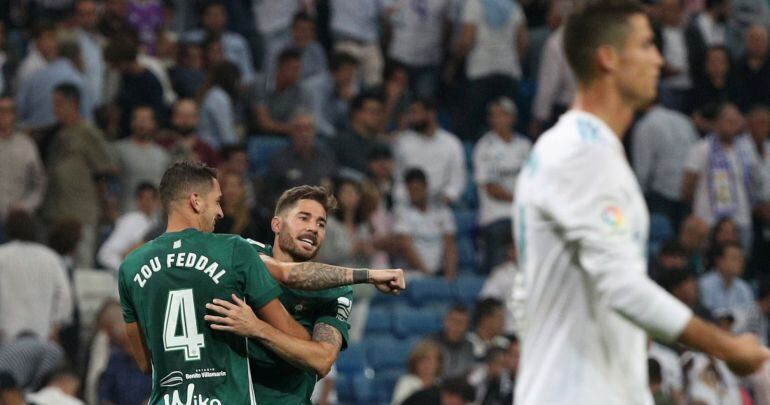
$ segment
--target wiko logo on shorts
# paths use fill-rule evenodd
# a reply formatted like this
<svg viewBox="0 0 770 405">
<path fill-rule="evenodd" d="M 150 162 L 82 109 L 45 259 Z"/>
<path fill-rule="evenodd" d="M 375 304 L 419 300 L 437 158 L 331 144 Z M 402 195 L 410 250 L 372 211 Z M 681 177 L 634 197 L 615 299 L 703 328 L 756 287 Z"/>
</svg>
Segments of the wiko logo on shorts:
<svg viewBox="0 0 770 405">
<path fill-rule="evenodd" d="M 179 396 L 180 391 L 176 390 L 170 394 L 165 394 L 163 398 L 164 400 L 164 405 L 222 405 L 221 401 L 217 399 L 208 398 L 200 394 L 196 395 L 195 392 L 195 385 L 191 383 L 187 387 L 185 401 L 182 401 Z"/>
<path fill-rule="evenodd" d="M 160 380 L 160 387 L 174 387 L 180 385 L 184 382 L 183 374 L 179 371 L 175 371 Z"/>
</svg>

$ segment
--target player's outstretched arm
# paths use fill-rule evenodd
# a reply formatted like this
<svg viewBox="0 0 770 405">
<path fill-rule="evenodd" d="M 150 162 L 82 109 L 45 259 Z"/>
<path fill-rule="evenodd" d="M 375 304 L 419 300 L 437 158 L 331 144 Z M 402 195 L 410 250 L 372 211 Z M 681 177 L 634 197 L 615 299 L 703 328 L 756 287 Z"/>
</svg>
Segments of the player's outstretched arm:
<svg viewBox="0 0 770 405">
<path fill-rule="evenodd" d="M 266 255 L 261 255 L 260 257 L 273 277 L 280 283 L 290 288 L 305 290 L 318 290 L 354 284 L 373 284 L 380 292 L 397 295 L 406 288 L 406 283 L 403 270 L 399 269 L 386 269 L 382 270 L 364 269 L 355 269 L 313 262 L 288 263 L 279 261 Z"/>
<path fill-rule="evenodd" d="M 206 315 L 204 320 L 212 322 L 212 329 L 234 333 L 245 337 L 258 339 L 269 348 L 288 362 L 299 368 L 311 371 L 322 377 L 328 374 L 339 353 L 342 343 L 341 333 L 336 328 L 324 323 L 315 324 L 312 341 L 303 340 L 283 332 L 258 318 L 250 306 L 236 296 L 232 295 L 233 303 L 227 301 L 216 299 L 212 303 L 205 305 L 208 309 L 220 315 Z"/>
<path fill-rule="evenodd" d="M 679 342 L 720 359 L 724 361 L 734 374 L 741 376 L 745 376 L 753 373 L 761 367 L 764 363 L 770 359 L 770 349 L 761 345 L 759 341 L 754 335 L 744 334 L 737 336 L 730 335 L 717 327 L 704 321 L 694 315 L 687 324 L 683 332 L 679 338 Z"/>
</svg>

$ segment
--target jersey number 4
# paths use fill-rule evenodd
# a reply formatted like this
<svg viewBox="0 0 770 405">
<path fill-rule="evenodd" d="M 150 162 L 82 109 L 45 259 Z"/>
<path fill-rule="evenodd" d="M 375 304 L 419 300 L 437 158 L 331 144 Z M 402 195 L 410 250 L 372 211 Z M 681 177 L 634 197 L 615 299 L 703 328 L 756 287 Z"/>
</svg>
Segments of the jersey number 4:
<svg viewBox="0 0 770 405">
<path fill-rule="evenodd" d="M 163 335 L 164 351 L 180 350 L 184 351 L 186 361 L 201 360 L 201 348 L 205 347 L 204 335 L 198 332 L 194 303 L 193 292 L 192 288 L 183 290 L 170 291 L 168 297 L 165 315 Z M 181 333 L 177 334 L 179 325 L 181 325 Z"/>
</svg>

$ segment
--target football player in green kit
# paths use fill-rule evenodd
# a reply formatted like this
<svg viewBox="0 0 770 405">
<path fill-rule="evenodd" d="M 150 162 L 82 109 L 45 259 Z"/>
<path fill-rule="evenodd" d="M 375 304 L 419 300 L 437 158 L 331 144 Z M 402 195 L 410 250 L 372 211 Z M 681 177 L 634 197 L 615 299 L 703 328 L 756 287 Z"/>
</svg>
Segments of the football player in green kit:
<svg viewBox="0 0 770 405">
<path fill-rule="evenodd" d="M 321 289 L 366 282 L 378 285 L 379 289 L 397 292 L 404 286 L 403 272 L 344 268 L 313 263 L 292 264 L 270 260 L 266 267 L 252 244 L 239 236 L 213 234 L 214 223 L 223 216 L 220 204 L 221 194 L 215 171 L 201 164 L 182 162 L 174 165 L 164 173 L 160 188 L 161 199 L 168 218 L 167 232 L 129 254 L 119 271 L 119 291 L 133 356 L 144 373 L 153 371 L 153 389 L 149 404 L 178 405 L 210 404 L 256 404 L 256 397 L 251 384 L 249 346 L 246 339 L 206 327 L 203 319 L 206 312 L 204 304 L 213 300 L 239 296 L 254 307 L 263 321 L 298 340 L 311 338 L 306 329 L 292 318 L 278 300 L 281 290 L 276 280 L 294 288 Z"/>
<path fill-rule="evenodd" d="M 257 347 L 252 346 L 252 373 L 255 393 L 260 400 L 270 404 L 290 405 L 309 404 L 317 378 L 327 374 L 336 360 L 339 353 L 346 345 L 349 327 L 348 320 L 352 303 L 352 289 L 348 286 L 319 291 L 301 291 L 283 287 L 280 300 L 296 320 L 312 333 L 312 342 L 289 338 L 253 315 L 252 309 L 241 300 L 236 300 L 234 304 L 217 300 L 207 307 L 223 316 L 207 316 L 214 329 L 234 332 L 262 343 L 283 359 L 274 360 L 275 356 L 270 353 L 260 353 Z M 300 186 L 285 191 L 278 201 L 271 227 L 275 233 L 274 246 L 264 245 L 258 242 L 251 241 L 259 253 L 283 262 L 307 262 L 316 256 L 324 241 L 327 215 L 336 209 L 336 201 L 324 187 Z"/>
</svg>

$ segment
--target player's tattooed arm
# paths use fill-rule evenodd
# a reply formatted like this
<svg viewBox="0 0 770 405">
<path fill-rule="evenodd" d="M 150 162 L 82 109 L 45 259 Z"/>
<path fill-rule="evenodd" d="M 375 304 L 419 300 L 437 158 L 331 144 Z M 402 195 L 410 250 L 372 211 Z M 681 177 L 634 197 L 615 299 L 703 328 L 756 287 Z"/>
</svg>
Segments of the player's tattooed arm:
<svg viewBox="0 0 770 405">
<path fill-rule="evenodd" d="M 397 294 L 406 287 L 403 270 L 399 269 L 374 270 L 368 269 L 355 269 L 313 262 L 287 263 L 278 261 L 263 254 L 261 258 L 274 278 L 287 287 L 306 290 L 318 290 L 353 284 L 373 284 L 382 292 L 386 293 Z"/>
<path fill-rule="evenodd" d="M 327 343 L 336 348 L 337 354 L 341 348 L 342 344 L 342 337 L 340 332 L 334 327 L 328 324 L 321 322 L 315 324 L 312 337 L 312 341 Z M 332 363 L 335 361 L 337 356 L 335 355 Z"/>
</svg>

